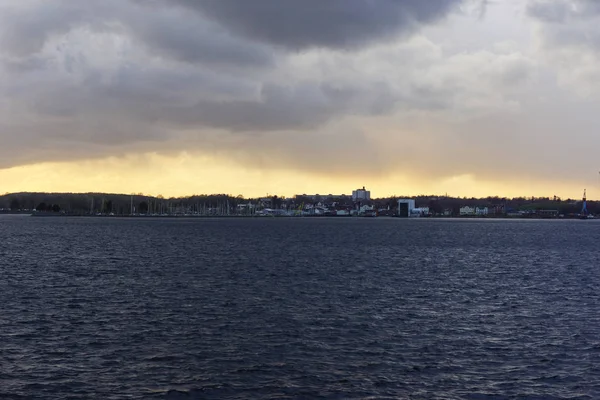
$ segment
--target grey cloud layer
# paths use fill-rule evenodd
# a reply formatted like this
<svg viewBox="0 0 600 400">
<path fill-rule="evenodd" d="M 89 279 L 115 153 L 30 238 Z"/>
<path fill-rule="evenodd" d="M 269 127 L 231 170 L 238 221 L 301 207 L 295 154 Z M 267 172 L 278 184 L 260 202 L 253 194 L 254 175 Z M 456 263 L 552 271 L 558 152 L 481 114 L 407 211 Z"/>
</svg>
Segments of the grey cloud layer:
<svg viewBox="0 0 600 400">
<path fill-rule="evenodd" d="M 263 67 L 273 64 L 273 54 L 269 47 L 233 36 L 214 23 L 198 15 L 193 15 L 175 7 L 152 7 L 128 0 L 122 1 L 115 0 L 80 2 L 61 0 L 50 2 L 32 0 L 25 2 L 23 6 L 8 9 L 0 13 L 0 50 L 14 57 L 27 57 L 42 50 L 45 44 L 54 37 L 66 34 L 74 29 L 81 28 L 88 29 L 98 33 L 113 32 L 124 34 L 136 39 L 153 53 L 177 60 L 195 63 L 207 63 L 215 66 L 230 65 L 252 65 Z"/>
<path fill-rule="evenodd" d="M 234 32 L 254 38 L 258 40 L 294 49 L 300 49 L 310 47 L 353 47 L 366 44 L 378 39 L 417 29 L 420 24 L 434 21 L 444 16 L 463 0 L 373 0 L 305 0 L 301 1 L 291 0 L 175 0 L 175 2 L 213 18 Z"/>
<path fill-rule="evenodd" d="M 561 86 L 587 97 L 594 96 L 600 87 L 600 34 L 600 2 L 595 0 L 531 0 L 528 5 L 528 13 L 537 23 L 537 36 L 541 56 L 556 69 L 558 81 Z"/>
<path fill-rule="evenodd" d="M 286 53 L 274 43 L 288 47 L 355 46 L 397 33 L 414 31 L 423 23 L 442 17 L 460 1 L 389 1 L 351 0 L 307 3 L 292 1 L 179 1 L 176 7 L 173 2 L 108 0 L 91 2 L 24 0 L 3 0 L 0 4 L 0 60 L 4 77 L 0 84 L 3 95 L 10 97 L 10 106 L 2 112 L 4 136 L 21 128 L 40 140 L 32 140 L 31 147 L 47 147 L 60 141 L 105 141 L 108 147 L 146 140 L 168 140 L 172 130 L 210 127 L 236 131 L 292 130 L 316 128 L 334 117 L 347 113 L 368 115 L 391 111 L 393 103 L 407 98 L 408 92 L 396 93 L 380 78 L 369 78 L 359 85 L 355 81 L 361 77 L 356 74 L 330 82 L 336 71 L 320 76 L 313 74 L 319 67 L 317 62 L 301 77 L 297 77 Z M 11 164 L 11 142 L 24 146 L 21 140 L 6 140 L 2 153 L 3 164 Z M 332 62 L 337 70 L 352 56 L 346 56 Z M 8 111 L 18 109 L 21 120 L 13 121 L 15 114 Z M 89 150 L 81 148 L 82 157 Z M 107 120 L 103 127 L 97 122 Z M 40 152 L 31 151 L 37 158 Z"/>
<path fill-rule="evenodd" d="M 530 0 L 528 7 L 528 13 L 533 16 L 547 22 L 556 23 L 563 23 L 572 18 L 582 18 L 586 19 L 592 17 L 600 13 L 600 3 L 595 0 Z"/>
<path fill-rule="evenodd" d="M 321 169 L 333 160 L 345 168 L 373 171 L 401 162 L 409 165 L 422 155 L 421 138 L 449 149 L 487 143 L 472 139 L 477 129 L 464 120 L 496 112 L 513 117 L 521 106 L 520 90 L 527 89 L 535 77 L 536 63 L 519 52 L 497 54 L 486 50 L 448 55 L 428 39 L 411 36 L 425 25 L 441 20 L 461 4 L 463 0 L 288 0 L 137 0 L 71 1 L 0 0 L 0 65 L 0 134 L 4 143 L 0 150 L 0 168 L 39 161 L 118 155 L 128 152 L 172 150 L 223 151 L 251 160 L 266 154 L 284 164 Z M 426 132 L 421 123 L 411 132 L 410 121 L 415 115 L 436 120 L 441 125 Z M 360 155 L 365 163 L 348 167 L 343 161 Z M 390 126 L 377 128 L 379 119 L 390 117 Z M 457 153 L 437 154 L 446 163 Z M 460 168 L 443 167 L 447 173 L 461 172 Z M 469 133 L 452 131 L 468 125 Z M 393 151 L 404 154 L 399 162 Z M 467 155 L 460 153 L 459 165 Z"/>
</svg>

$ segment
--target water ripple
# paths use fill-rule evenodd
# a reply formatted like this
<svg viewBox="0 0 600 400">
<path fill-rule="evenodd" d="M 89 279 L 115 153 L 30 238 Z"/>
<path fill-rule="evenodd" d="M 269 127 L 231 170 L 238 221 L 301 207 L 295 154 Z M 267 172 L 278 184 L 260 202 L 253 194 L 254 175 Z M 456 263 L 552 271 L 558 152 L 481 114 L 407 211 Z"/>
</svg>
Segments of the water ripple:
<svg viewBox="0 0 600 400">
<path fill-rule="evenodd" d="M 593 221 L 467 221 L 376 219 L 152 220 L 53 218 L 19 218 L 0 216 L 0 398 L 79 399 L 83 398 L 130 399 L 398 399 L 600 399 L 600 256 L 596 249 L 600 233 L 600 223 Z"/>
</svg>

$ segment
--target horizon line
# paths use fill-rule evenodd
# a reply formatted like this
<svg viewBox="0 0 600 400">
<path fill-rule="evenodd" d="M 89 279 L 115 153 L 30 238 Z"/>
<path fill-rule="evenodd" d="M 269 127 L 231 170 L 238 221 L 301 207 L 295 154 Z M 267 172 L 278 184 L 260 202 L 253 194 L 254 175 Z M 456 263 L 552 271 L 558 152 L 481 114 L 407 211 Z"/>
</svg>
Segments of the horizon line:
<svg viewBox="0 0 600 400">
<path fill-rule="evenodd" d="M 352 194 L 313 194 L 303 193 L 290 196 L 266 193 L 265 195 L 255 196 L 249 196 L 241 194 L 235 195 L 228 193 L 210 193 L 194 194 L 179 196 L 170 196 L 147 194 L 141 192 L 133 193 L 89 192 L 71 192 L 59 191 L 55 192 L 33 191 L 23 191 L 19 192 L 4 192 L 0 197 L 4 197 L 20 195 L 97 195 L 116 196 L 139 197 L 149 197 L 157 199 L 182 199 L 196 197 L 225 196 L 235 198 L 242 196 L 243 199 L 259 199 L 265 197 L 272 197 L 277 196 L 278 198 L 289 199 L 301 196 L 320 196 L 325 198 L 330 197 L 352 197 Z M 372 197 L 371 200 L 387 199 L 396 198 L 400 199 L 405 198 L 416 198 L 420 197 L 441 198 L 464 199 L 468 200 L 473 199 L 487 199 L 494 198 L 510 200 L 517 199 L 541 199 L 555 201 L 583 201 L 583 198 L 579 199 L 570 197 L 564 198 L 560 196 L 504 196 L 498 195 L 476 196 L 454 196 L 447 193 L 442 195 L 436 194 L 400 195 L 390 195 L 379 197 Z M 600 199 L 596 199 L 586 198 L 586 201 L 600 201 Z"/>
</svg>

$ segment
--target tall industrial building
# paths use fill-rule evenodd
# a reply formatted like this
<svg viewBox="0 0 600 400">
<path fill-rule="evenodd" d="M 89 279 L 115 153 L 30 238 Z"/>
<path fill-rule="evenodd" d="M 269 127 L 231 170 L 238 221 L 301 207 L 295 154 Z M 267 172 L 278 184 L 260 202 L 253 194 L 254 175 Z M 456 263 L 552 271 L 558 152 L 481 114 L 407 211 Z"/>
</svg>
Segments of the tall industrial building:
<svg viewBox="0 0 600 400">
<path fill-rule="evenodd" d="M 367 191 L 363 185 L 363 188 L 361 189 L 354 190 L 352 193 L 352 199 L 354 202 L 365 201 L 370 201 L 370 191 Z"/>
</svg>

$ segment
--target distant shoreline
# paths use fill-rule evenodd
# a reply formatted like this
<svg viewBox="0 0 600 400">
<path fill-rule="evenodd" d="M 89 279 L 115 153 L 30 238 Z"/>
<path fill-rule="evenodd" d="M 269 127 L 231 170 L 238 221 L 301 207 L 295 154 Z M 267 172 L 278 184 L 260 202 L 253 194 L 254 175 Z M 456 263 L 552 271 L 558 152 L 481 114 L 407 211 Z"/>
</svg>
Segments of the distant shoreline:
<svg viewBox="0 0 600 400">
<path fill-rule="evenodd" d="M 29 216 L 39 218 L 103 218 L 122 219 L 126 218 L 131 219 L 236 219 L 301 219 L 305 218 L 352 219 L 391 219 L 414 220 L 521 220 L 581 220 L 581 218 L 575 217 L 544 217 L 532 215 L 530 216 L 450 216 L 404 217 L 384 215 L 385 216 L 358 216 L 346 215 L 342 216 L 330 215 L 296 215 L 298 216 L 286 215 L 126 215 L 99 215 L 79 214 L 57 213 L 39 213 L 15 212 L 13 213 L 2 213 L 1 215 L 14 215 Z"/>
</svg>

